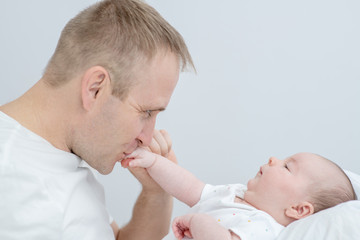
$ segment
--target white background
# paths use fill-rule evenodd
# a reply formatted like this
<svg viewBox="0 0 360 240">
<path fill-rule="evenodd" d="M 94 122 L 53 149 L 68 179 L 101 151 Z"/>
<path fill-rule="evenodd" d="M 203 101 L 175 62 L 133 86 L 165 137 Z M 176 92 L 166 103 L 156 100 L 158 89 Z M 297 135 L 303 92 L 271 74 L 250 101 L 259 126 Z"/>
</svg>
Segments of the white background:
<svg viewBox="0 0 360 240">
<path fill-rule="evenodd" d="M 305 151 L 317 153 L 333 160 L 344 168 L 360 174 L 360 2 L 356 0 L 306 0 L 300 1 L 260 0 L 256 1 L 234 0 L 152 0 L 147 2 L 157 9 L 183 36 L 190 50 L 197 68 L 197 73 L 183 73 L 166 112 L 160 114 L 157 127 L 167 129 L 172 136 L 179 163 L 204 181 L 213 184 L 236 183 L 246 183 L 271 156 L 283 158 L 298 152 Z M 0 104 L 4 104 L 22 94 L 39 79 L 46 64 L 54 50 L 61 30 L 69 19 L 76 15 L 82 9 L 97 1 L 91 0 L 74 1 L 70 0 L 55 1 L 39 0 L 28 1 L 2 0 L 1 4 L 0 25 L 0 67 L 1 73 Z M 134 202 L 141 187 L 127 171 L 117 166 L 109 176 L 98 176 L 105 188 L 109 211 L 121 226 L 129 220 Z M 187 208 L 176 200 L 173 216 L 184 214 Z"/>
</svg>

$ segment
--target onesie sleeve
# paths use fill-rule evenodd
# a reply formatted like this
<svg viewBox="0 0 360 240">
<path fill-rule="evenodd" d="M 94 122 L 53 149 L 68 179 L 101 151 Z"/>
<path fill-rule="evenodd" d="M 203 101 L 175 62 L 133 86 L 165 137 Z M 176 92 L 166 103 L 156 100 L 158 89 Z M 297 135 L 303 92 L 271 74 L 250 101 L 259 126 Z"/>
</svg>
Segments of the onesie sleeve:
<svg viewBox="0 0 360 240">
<path fill-rule="evenodd" d="M 219 186 L 209 185 L 211 184 L 206 184 L 204 188 L 203 189 L 200 200 L 200 202 L 212 197 L 213 193 L 218 187 Z"/>
<path fill-rule="evenodd" d="M 227 196 L 229 194 L 229 190 L 230 188 L 235 189 L 235 190 L 240 189 L 242 190 L 247 188 L 242 184 L 234 184 L 220 185 L 216 185 L 206 184 L 202 192 L 201 197 L 199 202 L 209 200 L 207 199 L 219 198 Z"/>
</svg>

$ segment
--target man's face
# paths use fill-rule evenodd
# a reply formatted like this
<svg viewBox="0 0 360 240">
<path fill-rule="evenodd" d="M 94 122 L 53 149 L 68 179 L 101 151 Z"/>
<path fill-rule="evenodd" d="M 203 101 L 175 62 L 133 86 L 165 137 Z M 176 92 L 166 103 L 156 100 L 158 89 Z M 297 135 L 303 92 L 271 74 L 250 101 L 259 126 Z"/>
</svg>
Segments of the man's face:
<svg viewBox="0 0 360 240">
<path fill-rule="evenodd" d="M 82 147 L 80 156 L 91 166 L 103 174 L 107 174 L 111 172 L 116 162 L 120 161 L 128 154 L 135 150 L 139 145 L 146 146 L 150 144 L 152 137 L 157 115 L 161 111 L 165 110 L 178 80 L 179 74 L 179 62 L 177 56 L 169 52 L 166 54 L 162 52 L 153 57 L 151 62 L 143 66 L 136 74 L 136 80 L 137 84 L 130 89 L 127 99 L 121 100 L 117 97 L 112 95 L 110 89 L 107 97 L 100 103 L 98 109 L 94 111 L 93 115 L 86 131 L 86 139 L 82 138 L 87 145 Z"/>
<path fill-rule="evenodd" d="M 322 161 L 317 161 L 318 156 L 310 153 L 299 153 L 283 160 L 280 160 L 274 157 L 270 158 L 268 163 L 262 166 L 257 174 L 253 179 L 249 180 L 247 185 L 248 189 L 245 195 L 245 200 L 257 208 L 271 214 L 274 212 L 305 200 L 308 192 L 308 187 L 314 178 L 314 174 L 316 174 L 317 169 L 321 169 L 321 165 Z"/>
</svg>

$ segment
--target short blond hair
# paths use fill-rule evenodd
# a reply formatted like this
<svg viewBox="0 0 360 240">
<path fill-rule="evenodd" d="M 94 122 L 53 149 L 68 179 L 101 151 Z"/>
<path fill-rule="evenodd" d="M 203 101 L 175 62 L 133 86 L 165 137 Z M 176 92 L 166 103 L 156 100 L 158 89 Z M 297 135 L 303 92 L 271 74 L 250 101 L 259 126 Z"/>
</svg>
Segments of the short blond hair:
<svg viewBox="0 0 360 240">
<path fill-rule="evenodd" d="M 113 83 L 113 94 L 119 97 L 123 97 L 128 91 L 130 87 L 134 84 L 131 79 L 135 66 L 145 60 L 151 60 L 152 57 L 161 50 L 170 51 L 178 56 L 181 66 L 181 70 L 185 70 L 188 65 L 195 70 L 191 56 L 181 35 L 153 8 L 147 4 L 139 0 L 104 0 L 89 7 L 81 12 L 67 23 L 62 32 L 55 51 L 46 68 L 44 74 L 44 78 L 48 84 L 55 87 L 63 84 L 90 67 L 98 65 L 104 67 L 109 73 Z"/>
</svg>

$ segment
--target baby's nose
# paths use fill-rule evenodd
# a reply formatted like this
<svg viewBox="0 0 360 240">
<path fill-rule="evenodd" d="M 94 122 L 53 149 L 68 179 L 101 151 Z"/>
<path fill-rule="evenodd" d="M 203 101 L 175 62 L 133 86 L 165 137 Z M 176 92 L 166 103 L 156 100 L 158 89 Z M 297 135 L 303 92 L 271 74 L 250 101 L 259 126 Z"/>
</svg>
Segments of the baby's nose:
<svg viewBox="0 0 360 240">
<path fill-rule="evenodd" d="M 270 157 L 268 163 L 271 167 L 272 165 L 277 164 L 275 163 L 279 160 L 275 157 Z"/>
</svg>

